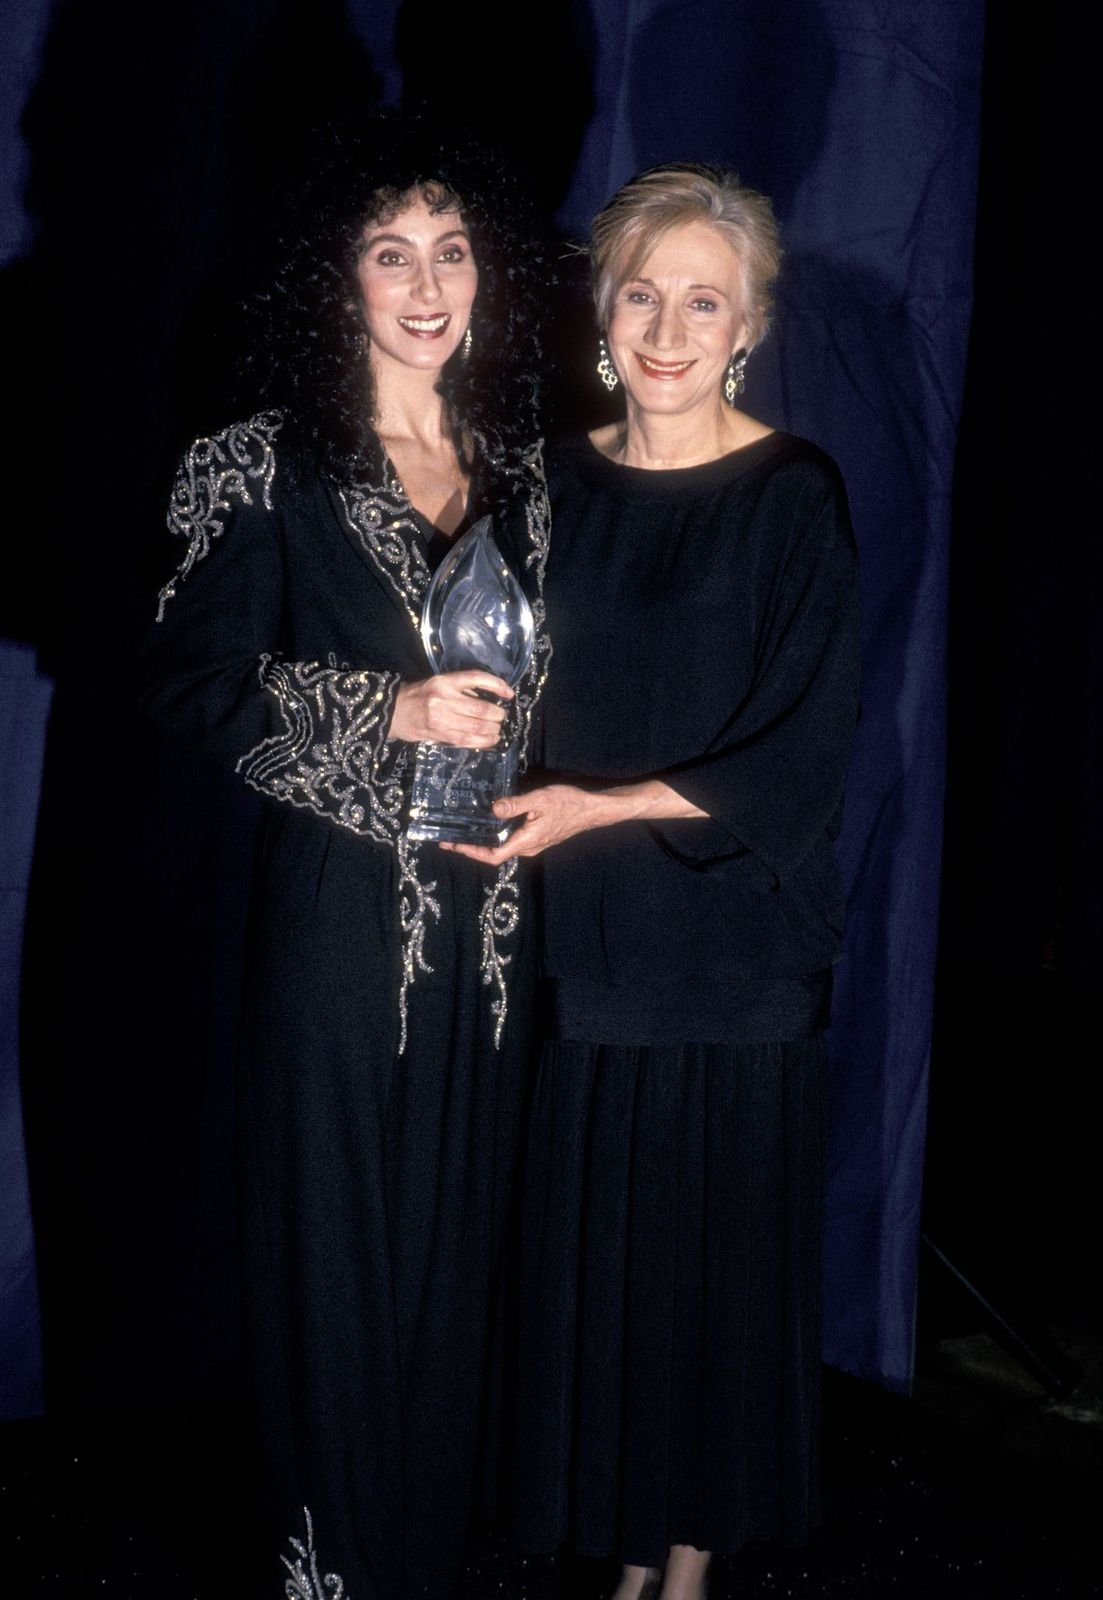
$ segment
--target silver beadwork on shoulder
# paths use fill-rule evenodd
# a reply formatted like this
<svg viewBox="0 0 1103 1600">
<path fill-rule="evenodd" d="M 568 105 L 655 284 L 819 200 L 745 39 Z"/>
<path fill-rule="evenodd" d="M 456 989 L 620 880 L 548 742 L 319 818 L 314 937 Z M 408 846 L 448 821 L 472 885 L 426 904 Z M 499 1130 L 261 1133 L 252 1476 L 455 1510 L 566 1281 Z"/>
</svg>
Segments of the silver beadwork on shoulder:
<svg viewBox="0 0 1103 1600">
<path fill-rule="evenodd" d="M 309 1509 L 303 1507 L 306 1530 L 306 1543 L 294 1536 L 288 1538 L 296 1559 L 281 1554 L 280 1559 L 290 1576 L 284 1582 L 285 1600 L 345 1600 L 344 1580 L 333 1572 L 322 1576 L 314 1546 L 312 1517 Z"/>
<path fill-rule="evenodd" d="M 271 490 L 275 472 L 274 437 L 283 423 L 279 412 L 268 411 L 194 442 L 187 451 L 174 483 L 166 522 L 170 532 L 188 539 L 187 549 L 178 570 L 158 595 L 157 621 L 161 622 L 167 602 L 175 597 L 177 584 L 188 576 L 195 564 L 207 555 L 212 540 L 221 536 L 234 499 L 251 506 L 254 493 L 259 492 L 268 511 L 272 509 Z"/>
</svg>

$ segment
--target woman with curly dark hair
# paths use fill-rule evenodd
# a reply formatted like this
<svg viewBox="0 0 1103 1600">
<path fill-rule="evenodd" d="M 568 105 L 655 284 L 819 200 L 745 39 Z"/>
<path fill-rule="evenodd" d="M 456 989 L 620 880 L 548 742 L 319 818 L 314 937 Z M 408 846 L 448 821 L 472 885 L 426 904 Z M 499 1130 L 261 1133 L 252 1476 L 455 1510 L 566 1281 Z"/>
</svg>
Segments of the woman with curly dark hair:
<svg viewBox="0 0 1103 1600">
<path fill-rule="evenodd" d="M 457 1582 L 476 1494 L 503 1232 L 511 1181 L 529 1004 L 529 922 L 515 862 L 496 872 L 407 838 L 408 784 L 420 740 L 488 750 L 504 737 L 525 741 L 548 661 L 541 590 L 549 522 L 535 416 L 542 250 L 518 225 L 525 208 L 508 175 L 486 154 L 409 121 L 385 120 L 331 137 L 294 210 L 279 276 L 258 307 L 249 372 L 264 410 L 188 449 L 172 496 L 168 522 L 187 548 L 161 599 L 149 660 L 149 709 L 175 735 L 201 743 L 265 798 L 247 985 L 241 1104 L 241 1150 L 246 1297 L 265 1458 L 276 1482 L 287 1593 L 306 1600 L 447 1597 Z M 535 657 L 516 689 L 482 670 L 430 675 L 418 630 L 432 570 L 466 526 L 489 510 L 500 546 L 533 606 Z"/>
</svg>

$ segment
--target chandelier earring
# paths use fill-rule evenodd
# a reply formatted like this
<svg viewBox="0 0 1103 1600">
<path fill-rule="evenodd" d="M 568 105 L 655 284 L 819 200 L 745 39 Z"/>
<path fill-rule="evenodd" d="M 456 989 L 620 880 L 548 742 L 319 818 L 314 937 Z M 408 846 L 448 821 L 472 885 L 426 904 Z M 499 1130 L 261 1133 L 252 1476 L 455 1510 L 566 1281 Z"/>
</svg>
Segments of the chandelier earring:
<svg viewBox="0 0 1103 1600">
<path fill-rule="evenodd" d="M 745 388 L 745 370 L 748 353 L 744 348 L 733 354 L 727 366 L 723 389 L 724 395 L 728 404 L 734 407 L 737 395 L 741 395 Z"/>
<path fill-rule="evenodd" d="M 470 323 L 469 323 L 464 334 L 461 346 L 462 359 L 465 361 L 469 359 L 472 347 L 472 335 Z"/>
<path fill-rule="evenodd" d="M 599 359 L 596 369 L 599 376 L 608 391 L 612 392 L 617 386 L 619 379 L 610 357 L 603 335 L 599 340 Z"/>
</svg>

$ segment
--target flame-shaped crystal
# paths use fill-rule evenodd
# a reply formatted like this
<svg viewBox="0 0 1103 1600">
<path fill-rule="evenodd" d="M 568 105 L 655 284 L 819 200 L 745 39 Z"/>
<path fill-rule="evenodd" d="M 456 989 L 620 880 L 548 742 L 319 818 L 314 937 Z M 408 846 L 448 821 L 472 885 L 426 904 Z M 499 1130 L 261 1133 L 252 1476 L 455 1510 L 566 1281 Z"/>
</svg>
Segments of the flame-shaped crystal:
<svg viewBox="0 0 1103 1600">
<path fill-rule="evenodd" d="M 436 673 L 478 668 L 485 669 L 516 687 L 528 666 L 533 651 L 534 623 L 530 605 L 493 538 L 491 517 L 484 517 L 459 538 L 433 577 L 424 601 L 421 624 L 422 639 L 432 668 Z"/>
</svg>

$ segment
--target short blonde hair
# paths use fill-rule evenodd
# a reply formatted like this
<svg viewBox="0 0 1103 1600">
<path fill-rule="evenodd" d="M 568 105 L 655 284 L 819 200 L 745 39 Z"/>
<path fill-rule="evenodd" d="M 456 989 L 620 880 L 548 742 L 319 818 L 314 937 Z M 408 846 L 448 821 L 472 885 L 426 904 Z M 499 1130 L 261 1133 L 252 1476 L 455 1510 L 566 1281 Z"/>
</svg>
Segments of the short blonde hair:
<svg viewBox="0 0 1103 1600">
<path fill-rule="evenodd" d="M 661 237 L 673 230 L 696 220 L 710 223 L 727 239 L 739 263 L 743 281 L 749 349 L 761 341 L 768 330 L 774 284 L 783 254 L 770 199 L 742 184 L 734 170 L 691 163 L 675 163 L 649 169 L 626 183 L 594 220 L 590 250 L 593 295 L 600 328 L 608 326 L 615 294 L 622 283 L 634 277 Z"/>
</svg>

